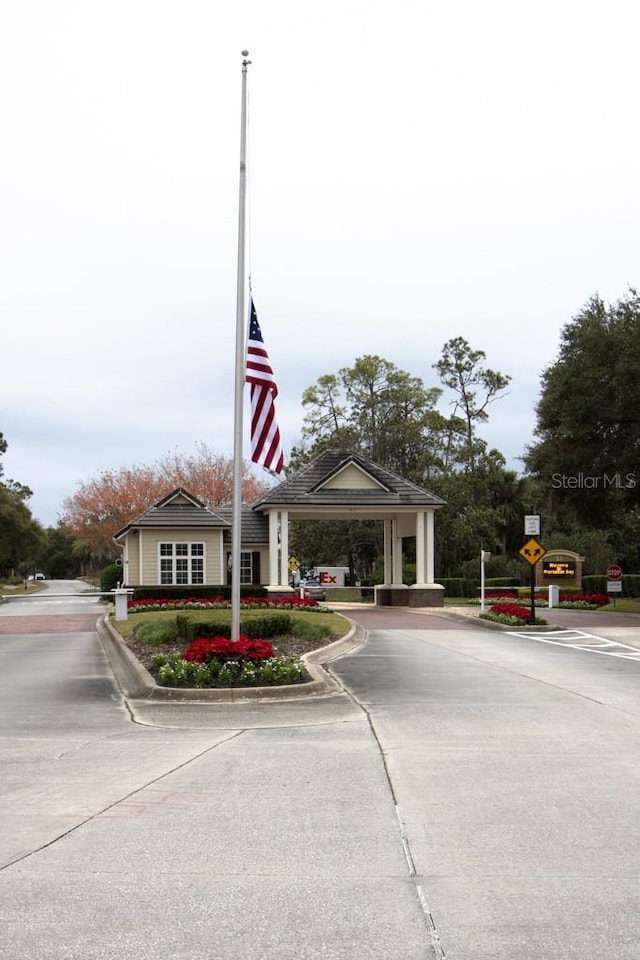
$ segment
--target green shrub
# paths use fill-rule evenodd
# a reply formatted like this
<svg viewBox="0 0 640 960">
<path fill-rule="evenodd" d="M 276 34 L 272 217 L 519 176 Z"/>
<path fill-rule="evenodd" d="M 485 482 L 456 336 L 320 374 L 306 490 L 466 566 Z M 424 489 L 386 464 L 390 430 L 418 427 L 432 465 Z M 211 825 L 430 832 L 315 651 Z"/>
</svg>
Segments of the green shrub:
<svg viewBox="0 0 640 960">
<path fill-rule="evenodd" d="M 332 636 L 332 632 L 329 626 L 321 622 L 310 622 L 307 620 L 300 620 L 293 618 L 290 625 L 290 634 L 300 639 L 311 641 L 318 641 L 323 640 Z"/>
<path fill-rule="evenodd" d="M 237 679 L 241 672 L 241 666 L 237 661 L 229 660 L 221 665 L 218 675 L 218 684 L 227 686 L 230 685 Z"/>
<path fill-rule="evenodd" d="M 220 616 L 213 613 L 205 618 L 195 617 L 187 612 L 176 614 L 177 635 L 189 642 L 197 638 L 206 638 L 219 636 L 227 638 L 231 638 L 231 625 L 229 613 L 225 611 Z M 241 617 L 241 633 L 253 639 L 264 639 L 289 635 L 292 631 L 292 619 L 288 612 L 277 612 L 271 613 L 265 612 L 262 616 L 244 620 Z"/>
<path fill-rule="evenodd" d="M 185 599 L 189 598 L 208 599 L 214 597 L 221 597 L 228 601 L 231 597 L 231 587 L 227 585 L 188 585 L 184 586 L 173 585 L 169 586 L 134 586 L 134 599 L 138 600 L 145 599 Z M 263 586 L 255 585 L 242 585 L 240 589 L 240 597 L 256 597 L 267 596 L 268 592 Z"/>
<path fill-rule="evenodd" d="M 587 575 L 582 577 L 582 588 L 580 592 L 586 594 L 592 594 L 596 593 L 607 594 L 607 578 L 603 575 Z M 640 575 L 634 574 L 627 574 L 622 576 L 622 596 L 631 598 L 640 597 Z M 620 594 L 612 594 L 611 596 L 620 596 Z"/>
<path fill-rule="evenodd" d="M 306 680 L 308 676 L 300 659 L 296 656 L 270 658 L 264 661 L 251 661 L 241 664 L 234 660 L 223 663 L 214 658 L 207 663 L 193 663 L 182 660 L 180 653 L 170 655 L 159 655 L 152 661 L 159 685 L 173 687 L 191 684 L 200 689 L 204 688 L 230 686 L 281 685 L 296 683 Z"/>
<path fill-rule="evenodd" d="M 135 625 L 133 633 L 136 640 L 151 646 L 175 642 L 178 636 L 178 630 L 176 620 L 163 619 L 156 621 L 148 620 Z"/>
<path fill-rule="evenodd" d="M 269 659 L 259 667 L 259 675 L 261 681 L 277 684 L 287 684 L 299 682 L 306 678 L 306 672 L 302 663 L 298 657 L 282 657 Z M 265 674 L 272 679 L 266 680 Z"/>
<path fill-rule="evenodd" d="M 438 578 L 437 582 L 445 587 L 445 596 L 456 597 L 475 597 L 477 593 L 477 589 L 480 585 L 480 581 L 475 579 L 458 578 Z"/>
<path fill-rule="evenodd" d="M 123 574 L 122 566 L 113 563 L 102 569 L 100 576 L 100 590 L 103 592 L 114 590 L 122 580 Z"/>
</svg>

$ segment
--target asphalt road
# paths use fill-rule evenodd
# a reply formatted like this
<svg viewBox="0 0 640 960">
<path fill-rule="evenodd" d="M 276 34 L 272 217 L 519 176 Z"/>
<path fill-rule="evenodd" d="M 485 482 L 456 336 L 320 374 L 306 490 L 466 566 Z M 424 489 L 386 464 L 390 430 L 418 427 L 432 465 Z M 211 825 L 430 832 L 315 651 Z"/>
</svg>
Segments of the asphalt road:
<svg viewBox="0 0 640 960">
<path fill-rule="evenodd" d="M 355 609 L 348 613 L 368 626 L 368 643 L 330 666 L 346 687 L 343 694 L 301 703 L 194 704 L 123 700 L 93 627 L 100 610 L 93 600 L 56 598 L 49 596 L 0 605 L 0 806 L 3 828 L 0 837 L 0 958 L 27 960 L 113 960 L 125 957 L 188 960 L 370 960 L 567 960 L 636 959 L 640 953 L 638 796 L 640 785 L 640 628 L 633 618 L 606 621 L 579 614 L 564 617 L 557 633 L 523 637 L 489 630 L 431 613 Z"/>
</svg>

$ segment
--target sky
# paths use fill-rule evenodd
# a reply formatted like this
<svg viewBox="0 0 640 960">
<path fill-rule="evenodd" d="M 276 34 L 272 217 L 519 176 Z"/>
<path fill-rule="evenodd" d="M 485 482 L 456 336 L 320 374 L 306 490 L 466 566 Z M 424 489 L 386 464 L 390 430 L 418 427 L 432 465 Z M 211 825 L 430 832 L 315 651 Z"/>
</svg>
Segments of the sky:
<svg viewBox="0 0 640 960">
<path fill-rule="evenodd" d="M 45 525 L 56 525 L 64 499 L 102 471 L 150 463 L 169 452 L 193 454 L 198 443 L 232 457 L 238 232 L 238 203 L 242 50 L 249 50 L 249 255 L 254 300 L 279 387 L 277 407 L 285 455 L 301 437 L 303 390 L 367 354 L 377 354 L 432 386 L 444 342 L 459 335 L 486 354 L 486 364 L 512 377 L 508 395 L 494 403 L 482 435 L 514 468 L 533 435 L 541 372 L 557 358 L 560 331 L 595 293 L 612 303 L 640 284 L 639 178 L 640 6 L 636 0 L 268 0 L 21 0 L 0 9 L 1 152 L 0 156 L 0 429 L 8 443 L 3 474 L 32 488 L 31 511 Z"/>
</svg>

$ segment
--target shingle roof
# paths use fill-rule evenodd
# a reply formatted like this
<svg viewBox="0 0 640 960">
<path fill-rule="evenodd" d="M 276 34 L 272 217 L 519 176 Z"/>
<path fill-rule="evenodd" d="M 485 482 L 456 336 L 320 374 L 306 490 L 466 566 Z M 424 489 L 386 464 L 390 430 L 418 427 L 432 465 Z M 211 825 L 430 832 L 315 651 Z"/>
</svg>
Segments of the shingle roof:
<svg viewBox="0 0 640 960">
<path fill-rule="evenodd" d="M 251 509 L 243 507 L 241 511 L 241 535 L 242 543 L 269 543 L 269 521 L 267 515 L 256 513 Z M 216 509 L 220 516 L 228 520 L 229 524 L 229 530 L 224 530 L 224 541 L 231 543 L 231 537 L 232 507 L 220 507 Z"/>
<path fill-rule="evenodd" d="M 210 528 L 230 526 L 230 522 L 221 515 L 207 507 L 199 500 L 183 488 L 178 488 L 145 511 L 115 534 L 114 539 L 118 539 L 131 529 L 153 527 L 184 528 L 202 527 Z"/>
<path fill-rule="evenodd" d="M 157 503 L 146 510 L 115 534 L 114 539 L 118 540 L 132 529 L 161 527 L 177 529 L 196 528 L 223 528 L 225 542 L 231 539 L 232 507 L 208 508 L 203 502 L 182 488 L 177 488 Z M 252 543 L 269 543 L 268 518 L 245 507 L 241 510 L 242 538 L 243 542 Z"/>
<path fill-rule="evenodd" d="M 432 506 L 436 507 L 444 505 L 445 501 L 405 479 L 359 455 L 340 450 L 329 450 L 305 466 L 294 476 L 273 488 L 262 498 L 252 505 L 255 511 L 274 505 L 282 505 L 306 507 L 325 506 L 355 507 L 360 506 L 392 507 L 404 506 L 417 507 Z M 375 488 L 327 488 L 323 485 L 352 463 L 380 485 Z"/>
<path fill-rule="evenodd" d="M 305 466 L 295 475 L 271 489 L 264 497 L 242 510 L 242 541 L 249 543 L 269 543 L 268 518 L 266 514 L 271 506 L 285 505 L 291 508 L 326 508 L 326 515 L 330 516 L 330 508 L 366 508 L 380 510 L 391 510 L 404 507 L 417 509 L 429 506 L 438 507 L 446 503 L 442 499 L 360 455 L 340 450 L 328 450 Z M 232 508 L 228 506 L 211 509 L 183 488 L 177 488 L 156 504 L 145 511 L 114 535 L 117 541 L 131 529 L 161 527 L 180 529 L 193 528 L 223 528 L 225 541 L 230 541 L 232 521 Z M 338 473 L 353 465 L 374 481 L 371 487 L 326 487 Z"/>
</svg>

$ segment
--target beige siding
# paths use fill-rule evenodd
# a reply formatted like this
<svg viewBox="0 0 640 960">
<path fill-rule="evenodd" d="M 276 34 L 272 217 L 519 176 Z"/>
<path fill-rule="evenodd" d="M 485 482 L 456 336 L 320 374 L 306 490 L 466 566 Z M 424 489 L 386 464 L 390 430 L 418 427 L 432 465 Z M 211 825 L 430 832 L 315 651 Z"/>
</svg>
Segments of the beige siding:
<svg viewBox="0 0 640 960">
<path fill-rule="evenodd" d="M 123 557 L 124 571 L 124 581 L 126 585 L 135 585 L 139 584 L 139 566 L 138 543 L 138 537 L 131 532 L 127 535 Z"/>
<path fill-rule="evenodd" d="M 160 581 L 159 562 L 159 543 L 164 542 L 204 542 L 205 558 L 204 578 L 205 584 L 217 585 L 223 583 L 225 578 L 222 568 L 222 529 L 207 531 L 193 529 L 176 530 L 171 528 L 150 530 L 140 530 L 143 569 L 141 579 L 129 581 L 138 585 L 158 585 Z M 130 534 L 128 540 L 137 541 L 138 537 Z"/>
<path fill-rule="evenodd" d="M 381 485 L 373 478 L 364 472 L 354 464 L 350 464 L 334 476 L 326 483 L 322 485 L 321 489 L 381 489 Z"/>
<path fill-rule="evenodd" d="M 205 585 L 219 585 L 227 582 L 226 557 L 230 549 L 228 545 L 223 547 L 223 531 L 219 529 L 206 532 L 190 529 L 180 531 L 170 528 L 161 528 L 152 530 L 130 531 L 126 538 L 126 547 L 123 555 L 125 583 L 129 586 L 158 586 L 160 580 L 159 561 L 159 543 L 164 542 L 203 542 L 205 546 Z M 260 552 L 260 583 L 269 583 L 269 549 L 267 544 L 242 544 L 242 551 Z M 142 554 L 143 571 L 140 571 L 140 554 Z"/>
</svg>

